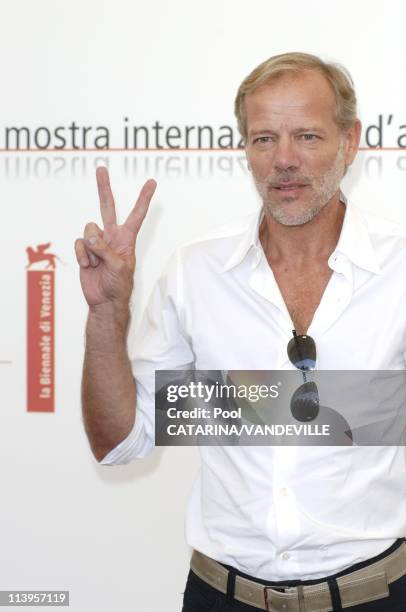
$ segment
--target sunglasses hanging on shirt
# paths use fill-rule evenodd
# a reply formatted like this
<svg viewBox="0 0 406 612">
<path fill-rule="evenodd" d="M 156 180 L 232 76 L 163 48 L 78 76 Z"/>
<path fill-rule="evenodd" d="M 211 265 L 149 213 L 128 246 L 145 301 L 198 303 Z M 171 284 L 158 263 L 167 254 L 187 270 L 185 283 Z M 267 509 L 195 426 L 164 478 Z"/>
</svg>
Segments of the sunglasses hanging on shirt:
<svg viewBox="0 0 406 612">
<path fill-rule="evenodd" d="M 293 417 L 299 421 L 304 422 L 313 420 L 318 416 L 319 410 L 319 395 L 317 386 L 315 382 L 308 379 L 310 372 L 315 369 L 316 361 L 316 347 L 314 339 L 307 335 L 297 335 L 296 331 L 292 329 L 293 337 L 289 342 L 287 346 L 287 352 L 289 359 L 294 366 L 302 372 L 303 380 L 303 384 L 296 390 L 291 399 L 291 410 Z"/>
</svg>

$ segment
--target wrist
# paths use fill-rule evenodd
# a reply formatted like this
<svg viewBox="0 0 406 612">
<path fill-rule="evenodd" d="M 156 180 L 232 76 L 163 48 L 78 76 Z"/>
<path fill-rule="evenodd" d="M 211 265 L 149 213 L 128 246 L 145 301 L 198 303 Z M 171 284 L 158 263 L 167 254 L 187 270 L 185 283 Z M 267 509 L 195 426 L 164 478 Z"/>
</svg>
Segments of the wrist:
<svg viewBox="0 0 406 612">
<path fill-rule="evenodd" d="M 106 303 L 89 306 L 88 318 L 86 328 L 86 335 L 87 343 L 92 342 L 92 344 L 97 343 L 113 345 L 120 344 L 125 344 L 127 336 L 131 315 L 128 303 L 124 304 L 109 302 Z"/>
</svg>

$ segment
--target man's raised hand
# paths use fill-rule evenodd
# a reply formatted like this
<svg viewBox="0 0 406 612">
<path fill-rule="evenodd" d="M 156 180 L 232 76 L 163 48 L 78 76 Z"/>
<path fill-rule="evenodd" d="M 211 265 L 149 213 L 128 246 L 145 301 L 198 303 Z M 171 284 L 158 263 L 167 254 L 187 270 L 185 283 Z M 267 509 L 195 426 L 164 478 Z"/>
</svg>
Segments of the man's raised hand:
<svg viewBox="0 0 406 612">
<path fill-rule="evenodd" d="M 152 197 L 156 187 L 156 182 L 151 179 L 145 183 L 132 210 L 123 225 L 117 225 L 114 199 L 111 189 L 107 168 L 99 167 L 96 171 L 97 184 L 98 188 L 103 229 L 95 223 L 88 223 L 85 227 L 84 236 L 75 241 L 75 249 L 76 257 L 80 267 L 80 281 L 85 298 L 90 307 L 96 307 L 106 304 L 115 304 L 120 307 L 127 307 L 131 296 L 135 266 L 135 246 L 138 233 L 145 217 Z"/>
</svg>

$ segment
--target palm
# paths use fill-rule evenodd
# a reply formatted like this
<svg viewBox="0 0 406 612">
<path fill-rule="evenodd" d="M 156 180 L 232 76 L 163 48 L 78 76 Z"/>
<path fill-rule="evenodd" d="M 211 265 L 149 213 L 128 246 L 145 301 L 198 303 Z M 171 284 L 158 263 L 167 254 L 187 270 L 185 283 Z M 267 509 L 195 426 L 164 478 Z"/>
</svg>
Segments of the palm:
<svg viewBox="0 0 406 612">
<path fill-rule="evenodd" d="M 122 225 L 117 225 L 114 201 L 110 186 L 107 169 L 100 167 L 97 171 L 97 179 L 100 201 L 100 206 L 103 223 L 103 230 L 98 230 L 99 235 L 108 245 L 114 254 L 114 261 L 99 258 L 96 266 L 80 267 L 80 280 L 85 297 L 89 305 L 93 306 L 113 301 L 125 303 L 129 301 L 131 293 L 135 264 L 135 247 L 137 235 L 145 216 L 156 185 L 153 181 L 148 181 L 144 186 L 134 207 Z"/>
</svg>

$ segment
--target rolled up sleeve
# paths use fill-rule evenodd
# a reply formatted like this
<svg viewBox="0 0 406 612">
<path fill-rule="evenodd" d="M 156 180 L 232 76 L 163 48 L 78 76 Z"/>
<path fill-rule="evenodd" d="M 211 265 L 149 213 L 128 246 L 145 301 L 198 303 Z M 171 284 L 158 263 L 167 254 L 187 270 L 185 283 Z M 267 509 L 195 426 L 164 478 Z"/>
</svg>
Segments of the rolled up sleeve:
<svg viewBox="0 0 406 612">
<path fill-rule="evenodd" d="M 136 418 L 131 432 L 98 463 L 102 465 L 110 465 L 125 464 L 148 455 L 155 447 L 155 370 L 189 370 L 194 368 L 194 356 L 190 342 L 183 329 L 183 288 L 181 262 L 181 256 L 179 250 L 172 255 L 164 272 L 155 285 L 149 299 L 140 324 L 128 349 L 132 370 L 136 385 Z"/>
</svg>

